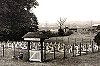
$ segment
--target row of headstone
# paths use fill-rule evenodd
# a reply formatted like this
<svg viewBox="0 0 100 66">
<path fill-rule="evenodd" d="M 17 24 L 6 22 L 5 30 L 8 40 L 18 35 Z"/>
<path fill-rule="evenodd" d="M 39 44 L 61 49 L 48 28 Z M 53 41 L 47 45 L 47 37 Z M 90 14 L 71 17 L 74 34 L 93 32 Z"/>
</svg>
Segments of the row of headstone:
<svg viewBox="0 0 100 66">
<path fill-rule="evenodd" d="M 27 42 L 22 41 L 18 42 L 20 41 L 13 42 L 9 41 L 7 42 L 0 42 L 0 47 L 2 47 L 4 45 L 5 48 L 14 48 L 15 45 L 15 48 L 26 49 L 27 49 Z"/>
<path fill-rule="evenodd" d="M 62 52 L 64 52 L 64 43 L 59 43 L 61 42 L 57 43 L 56 42 L 54 43 L 50 42 L 52 43 L 46 43 L 46 50 L 47 52 L 51 52 L 51 54 L 54 50 L 55 47 L 55 51 Z"/>
<path fill-rule="evenodd" d="M 71 46 L 70 44 L 70 49 L 68 50 L 69 52 L 67 53 L 72 53 L 75 55 L 80 55 L 80 51 L 82 55 L 83 54 L 86 54 L 88 52 L 94 52 L 98 51 L 98 46 L 95 44 L 85 44 L 75 45 L 74 43 L 74 49 L 72 44 Z M 73 53 L 73 52 L 74 52 L 75 53 Z"/>
<path fill-rule="evenodd" d="M 56 43 L 50 42 L 52 43 L 43 43 L 47 45 L 43 45 L 46 46 L 46 51 L 49 52 L 53 52 L 54 51 L 54 47 L 55 47 L 55 51 L 64 52 L 64 46 L 66 44 L 62 43 L 59 42 L 59 43 L 54 42 Z M 4 45 L 6 47 L 10 48 L 14 48 L 15 45 L 15 48 L 27 49 L 27 42 L 22 41 L 20 42 L 12 42 L 8 41 L 10 42 L 0 42 L 0 46 Z M 95 51 L 93 52 L 98 51 L 98 46 L 95 44 L 91 45 L 93 44 L 81 44 L 81 53 L 85 53 L 83 52 L 87 51 L 89 52 L 90 50 L 90 52 Z M 75 49 L 73 49 L 73 45 L 68 45 L 68 46 L 65 50 L 67 50 L 68 53 L 73 53 L 73 51 L 74 50 L 74 55 L 75 53 L 77 56 L 80 52 L 80 45 L 75 45 L 74 43 L 74 48 Z M 31 42 L 31 49 L 35 50 L 39 50 L 41 45 L 40 44 L 39 42 Z"/>
<path fill-rule="evenodd" d="M 79 45 L 74 44 L 72 45 L 68 45 L 68 49 L 67 47 L 65 50 L 67 50 L 68 53 L 73 53 L 73 50 L 75 55 L 79 55 L 81 50 L 81 53 L 91 52 L 95 52 L 98 51 L 98 47 L 95 43 L 91 44 L 87 43 L 89 44 L 82 44 L 81 42 L 81 46 Z M 64 47 L 65 44 L 61 43 L 55 43 L 57 42 L 53 43 L 52 42 L 50 43 L 46 43 L 47 45 L 46 50 L 49 52 L 55 51 L 54 50 L 53 46 L 54 48 L 55 46 L 55 50 L 62 52 L 64 52 Z M 74 46 L 74 49 L 73 47 Z"/>
<path fill-rule="evenodd" d="M 33 50 L 40 50 L 41 49 L 41 45 L 40 42 L 31 42 L 30 45 L 31 43 L 30 49 Z"/>
</svg>

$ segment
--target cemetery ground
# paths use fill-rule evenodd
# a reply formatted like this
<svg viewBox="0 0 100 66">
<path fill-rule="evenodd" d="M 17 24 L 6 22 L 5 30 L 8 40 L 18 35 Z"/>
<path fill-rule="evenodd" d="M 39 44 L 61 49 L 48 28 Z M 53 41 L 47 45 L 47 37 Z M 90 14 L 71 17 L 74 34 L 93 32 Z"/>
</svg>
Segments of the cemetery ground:
<svg viewBox="0 0 100 66">
<path fill-rule="evenodd" d="M 14 51 L 12 48 L 5 48 L 4 53 L 4 58 L 3 55 L 2 48 L 0 48 L 0 66 L 100 66 L 100 52 L 92 53 L 91 53 L 84 55 L 73 57 L 71 53 L 69 54 L 70 53 L 66 53 L 66 58 L 65 59 L 63 58 L 64 54 L 62 53 L 56 53 L 55 60 L 53 57 L 53 53 L 50 53 L 46 55 L 46 59 L 49 59 L 47 61 L 40 63 L 42 62 L 30 62 L 23 60 L 17 59 L 13 59 L 12 56 L 14 56 Z M 72 35 L 71 34 L 69 43 L 72 44 L 76 42 L 77 43 L 82 41 L 82 38 L 85 39 L 87 40 L 83 40 L 83 42 L 89 43 L 90 41 L 90 36 L 88 35 L 80 35 L 82 36 L 78 35 Z M 63 37 L 58 37 L 57 36 L 57 40 L 56 39 L 56 38 L 53 37 L 52 39 L 54 40 L 61 42 L 60 41 L 62 42 L 62 38 L 64 42 L 65 41 L 66 45 L 68 42 L 67 43 L 68 39 L 68 36 L 66 37 L 61 38 Z M 16 52 L 16 55 L 19 51 L 23 51 L 19 49 L 14 50 L 17 51 Z M 91 39 L 94 39 L 92 38 L 96 35 L 92 35 Z M 86 38 L 88 37 L 88 41 Z M 76 40 L 74 39 L 77 38 Z"/>
<path fill-rule="evenodd" d="M 43 63 L 37 62 L 29 62 L 20 60 L 12 59 L 13 53 L 14 52 L 10 49 L 6 49 L 8 50 L 4 49 L 7 51 L 5 51 L 5 55 L 6 56 L 2 57 L 2 53 L 0 53 L 1 54 L 0 57 L 0 66 L 100 66 L 100 52 L 96 53 L 93 53 L 85 55 L 74 57 L 73 57 L 69 55 L 68 54 L 64 60 L 63 58 L 63 54 L 57 54 L 56 59 L 45 61 L 47 62 L 41 62 Z M 52 54 L 51 56 L 53 57 Z"/>
</svg>

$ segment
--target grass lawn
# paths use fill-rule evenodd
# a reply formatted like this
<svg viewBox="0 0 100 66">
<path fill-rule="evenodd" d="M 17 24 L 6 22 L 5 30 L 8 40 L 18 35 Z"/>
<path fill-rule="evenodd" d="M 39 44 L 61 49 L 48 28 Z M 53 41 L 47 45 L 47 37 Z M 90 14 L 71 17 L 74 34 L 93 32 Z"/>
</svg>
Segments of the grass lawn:
<svg viewBox="0 0 100 66">
<path fill-rule="evenodd" d="M 66 45 L 70 45 L 74 43 L 79 44 L 81 43 L 79 42 L 88 43 L 86 44 L 90 43 L 90 38 L 93 42 L 94 37 L 96 34 L 89 35 L 87 34 L 80 35 L 78 34 L 73 34 L 69 36 L 55 37 L 51 37 L 50 39 L 46 39 L 45 42 L 59 42 L 57 43 L 61 42 L 59 43 L 65 43 Z"/>
<path fill-rule="evenodd" d="M 0 53 L 1 54 L 0 57 L 0 66 L 100 66 L 100 52 L 96 53 L 93 53 L 85 55 L 75 57 L 69 56 L 71 55 L 66 55 L 66 57 L 67 58 L 63 59 L 63 54 L 59 54 L 59 57 L 57 53 L 56 55 L 56 59 L 55 60 L 53 59 L 54 60 L 49 60 L 45 62 L 42 63 L 38 62 L 27 62 L 25 61 L 12 59 L 13 53 L 14 52 L 10 49 L 5 49 L 5 55 L 6 56 L 2 57 L 2 53 Z"/>
</svg>

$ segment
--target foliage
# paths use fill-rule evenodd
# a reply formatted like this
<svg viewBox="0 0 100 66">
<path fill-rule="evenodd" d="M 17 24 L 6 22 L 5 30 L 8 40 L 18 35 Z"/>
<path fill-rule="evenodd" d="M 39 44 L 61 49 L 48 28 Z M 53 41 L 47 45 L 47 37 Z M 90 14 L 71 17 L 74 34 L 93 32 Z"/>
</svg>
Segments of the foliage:
<svg viewBox="0 0 100 66">
<path fill-rule="evenodd" d="M 62 29 L 58 29 L 58 34 L 59 36 L 63 36 L 64 34 L 64 30 Z"/>
<path fill-rule="evenodd" d="M 100 25 L 98 25 L 96 29 L 96 30 L 100 30 Z"/>
<path fill-rule="evenodd" d="M 54 37 L 58 37 L 59 36 L 58 33 L 52 33 L 51 36 Z"/>
<path fill-rule="evenodd" d="M 30 8 L 35 7 L 39 4 L 38 3 L 36 0 L 0 0 L 0 35 L 3 39 L 4 40 L 20 40 L 23 35 L 29 31 L 37 31 L 38 27 L 37 24 L 38 26 L 37 18 L 34 13 L 30 13 Z"/>
<path fill-rule="evenodd" d="M 100 45 L 100 32 L 97 32 L 99 33 L 95 36 L 94 41 L 95 42 L 96 42 L 99 47 Z"/>
<path fill-rule="evenodd" d="M 73 34 L 73 31 L 69 30 L 65 33 L 65 36 L 69 36 L 69 35 Z"/>
<path fill-rule="evenodd" d="M 52 34 L 50 30 L 48 32 L 47 30 L 47 35 L 49 38 L 52 37 Z"/>
<path fill-rule="evenodd" d="M 46 36 L 50 38 L 51 36 L 52 38 L 52 34 L 51 31 L 47 31 L 43 30 L 41 32 L 46 35 Z"/>
</svg>

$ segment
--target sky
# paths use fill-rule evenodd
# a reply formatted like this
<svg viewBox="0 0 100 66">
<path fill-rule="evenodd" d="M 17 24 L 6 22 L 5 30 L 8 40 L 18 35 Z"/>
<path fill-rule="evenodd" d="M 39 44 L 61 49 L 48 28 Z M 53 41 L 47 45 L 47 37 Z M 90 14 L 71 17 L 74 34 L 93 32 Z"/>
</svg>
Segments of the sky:
<svg viewBox="0 0 100 66">
<path fill-rule="evenodd" d="M 56 21 L 60 19 L 60 17 L 64 18 L 68 18 L 66 20 L 67 22 L 76 21 L 99 21 L 100 19 L 100 0 L 36 0 L 39 2 L 39 6 L 36 8 L 34 8 L 30 11 L 34 12 L 38 19 L 38 22 L 41 24 L 46 23 L 53 24 L 58 22 Z"/>
</svg>

